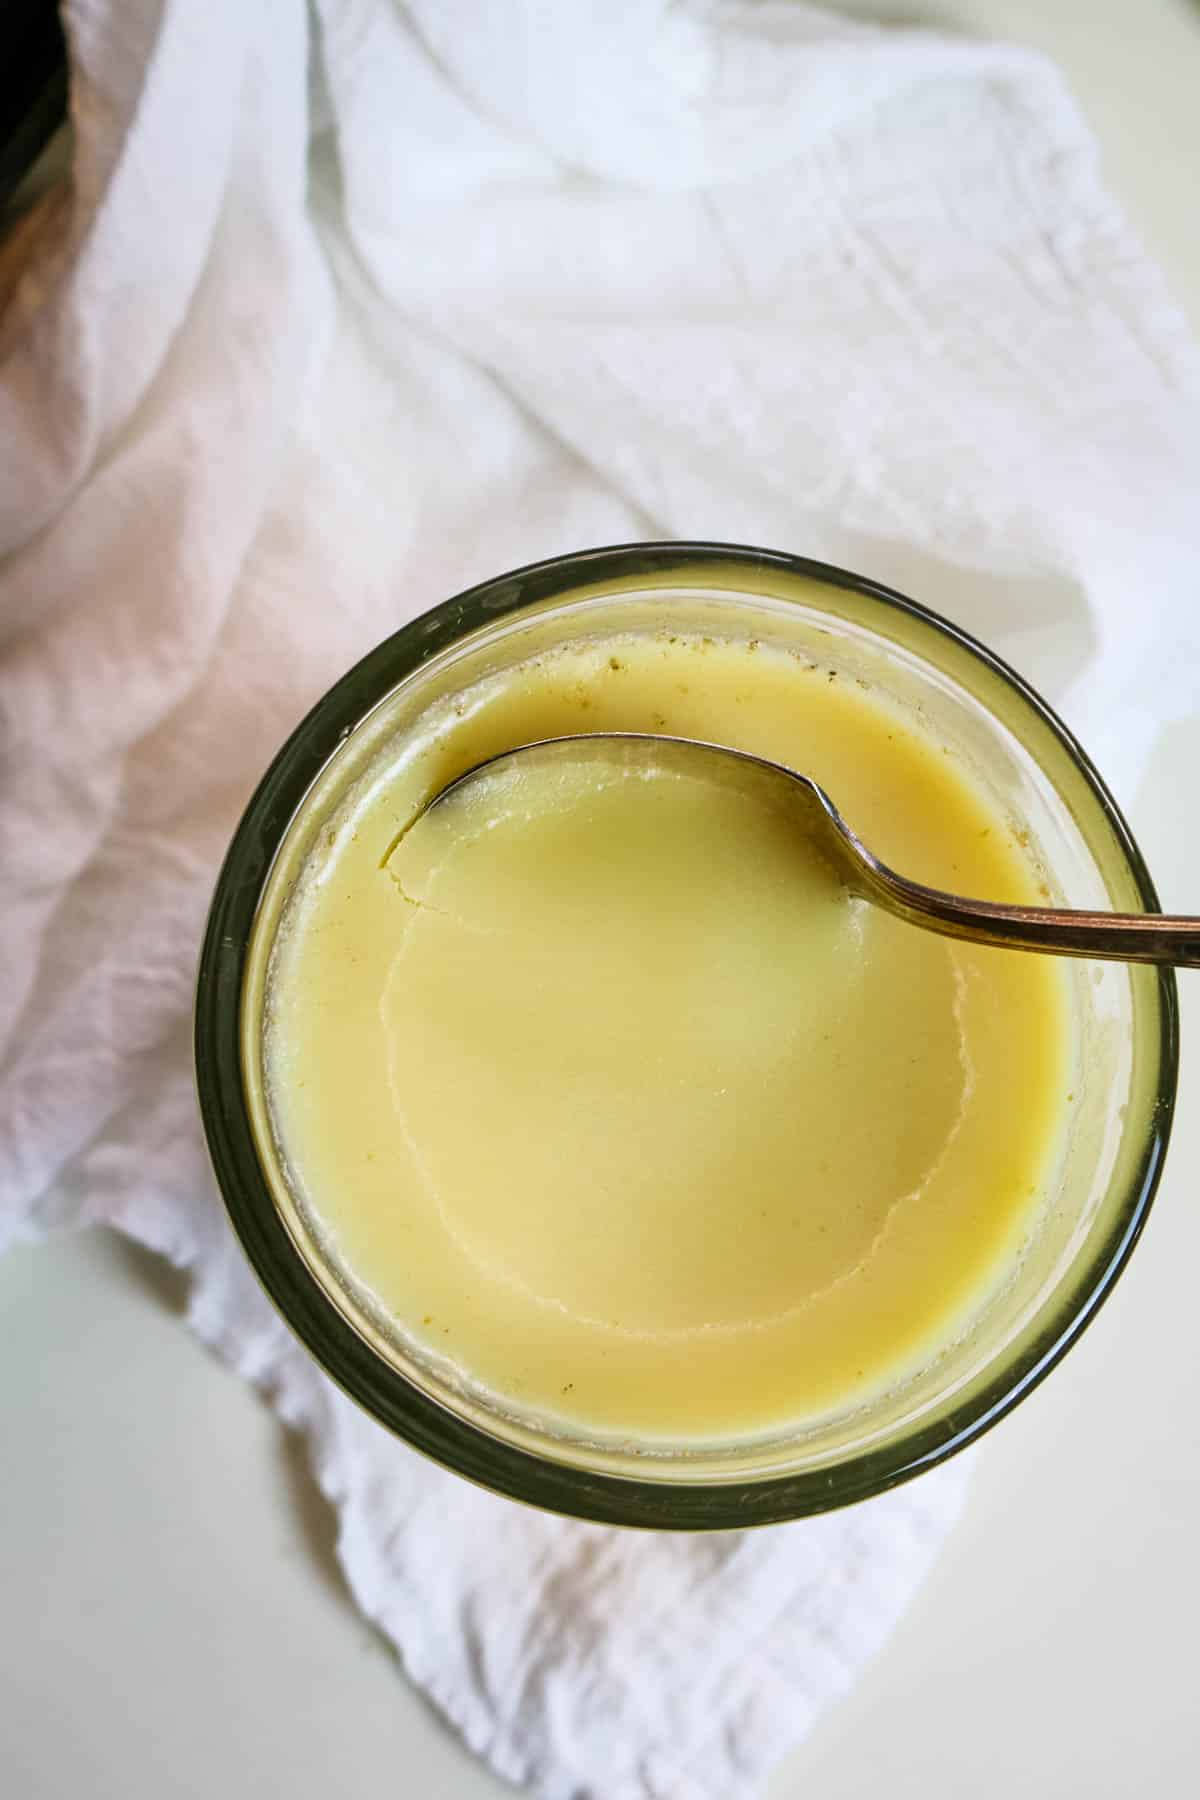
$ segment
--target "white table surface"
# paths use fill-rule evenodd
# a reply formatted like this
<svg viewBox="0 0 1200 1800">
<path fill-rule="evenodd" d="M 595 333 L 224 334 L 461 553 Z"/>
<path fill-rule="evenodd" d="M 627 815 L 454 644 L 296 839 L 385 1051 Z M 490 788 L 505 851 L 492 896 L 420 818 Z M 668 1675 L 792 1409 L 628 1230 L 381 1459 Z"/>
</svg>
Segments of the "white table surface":
<svg viewBox="0 0 1200 1800">
<path fill-rule="evenodd" d="M 461 1749 L 406 1682 L 390 1649 L 352 1608 L 333 1553 L 334 1519 L 307 1477 L 301 1452 L 257 1398 L 205 1353 L 179 1322 L 179 1279 L 149 1257 L 98 1234 L 12 1254 L 0 1264 L 0 1787 L 4 1799 L 247 1800 L 268 1792 L 305 1800 L 379 1792 L 444 1800 L 497 1800 L 507 1790 Z M 775 1773 L 768 1800 L 864 1800 L 884 1789 L 896 1800 L 1125 1800 L 1193 1800 L 1200 1792 L 1200 1719 L 1194 1625 L 1200 1598 L 1200 1194 L 1200 975 L 1182 976 L 1184 1065 L 1175 1140 L 1150 1228 L 1112 1301 L 1057 1374 L 979 1447 L 968 1513 L 919 1599 L 856 1690 Z M 1200 6 L 1191 0 L 933 0 L 932 15 L 1046 48 L 1066 70 L 1102 138 L 1109 174 L 1200 332 Z M 1132 816 L 1167 907 L 1200 906 L 1200 853 L 1190 772 L 1200 767 L 1200 670 L 1196 721 L 1165 736 Z M 899 18 L 920 10 L 904 0 L 861 0 L 859 14 Z"/>
</svg>

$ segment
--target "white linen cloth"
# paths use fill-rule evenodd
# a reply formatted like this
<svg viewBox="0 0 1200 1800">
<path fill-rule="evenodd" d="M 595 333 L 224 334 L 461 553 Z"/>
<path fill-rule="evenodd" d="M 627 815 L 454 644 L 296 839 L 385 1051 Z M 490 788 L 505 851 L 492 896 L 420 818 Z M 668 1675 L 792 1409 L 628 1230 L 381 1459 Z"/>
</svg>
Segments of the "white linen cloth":
<svg viewBox="0 0 1200 1800">
<path fill-rule="evenodd" d="M 1184 709 L 1197 690 L 1197 359 L 1161 282 L 1100 182 L 1094 143 L 1052 69 L 1023 52 L 863 27 L 799 4 L 513 0 L 236 0 L 70 0 L 74 174 L 23 223 L 4 259 L 0 335 L 0 1233 L 10 1239 L 98 1221 L 118 1227 L 192 1270 L 192 1325 L 308 1436 L 316 1478 L 340 1513 L 340 1554 L 355 1599 L 397 1645 L 406 1668 L 495 1769 L 550 1800 L 737 1800 L 848 1684 L 909 1601 L 961 1503 L 961 1465 L 842 1515 L 756 1534 L 672 1540 L 556 1522 L 476 1491 L 394 1443 L 328 1385 L 268 1309 L 230 1236 L 202 1151 L 189 1072 L 189 1008 L 196 949 L 219 857 L 258 773 L 311 702 L 360 653 L 411 615 L 475 580 L 553 551 L 642 537 L 711 536 L 801 550 L 894 582 L 985 636 L 1051 692 L 1125 793 L 1157 720 Z"/>
</svg>

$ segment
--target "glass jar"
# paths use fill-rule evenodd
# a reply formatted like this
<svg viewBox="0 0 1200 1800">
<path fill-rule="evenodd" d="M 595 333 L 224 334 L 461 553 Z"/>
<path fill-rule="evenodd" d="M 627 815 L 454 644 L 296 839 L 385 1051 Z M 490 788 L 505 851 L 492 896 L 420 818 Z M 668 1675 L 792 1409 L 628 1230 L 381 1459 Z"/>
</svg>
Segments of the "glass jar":
<svg viewBox="0 0 1200 1800">
<path fill-rule="evenodd" d="M 329 691 L 285 744 L 245 811 L 219 877 L 202 952 L 196 1006 L 196 1064 L 200 1103 L 211 1156 L 233 1225 L 268 1294 L 306 1347 L 341 1386 L 384 1425 L 445 1466 L 510 1497 L 595 1521 L 669 1529 L 728 1529 L 794 1518 L 869 1497 L 932 1466 L 978 1437 L 1039 1382 L 1081 1332 L 1123 1269 L 1147 1215 L 1167 1145 L 1177 1074 L 1176 994 L 1171 970 L 1077 962 L 1069 966 L 1079 1089 L 1052 1193 L 1005 1279 L 964 1333 L 916 1375 L 872 1402 L 769 1439 L 664 1451 L 663 1446 L 599 1445 L 528 1418 L 515 1418 L 427 1366 L 329 1258 L 288 1176 L 267 1109 L 262 1070 L 263 1008 L 273 938 L 307 850 L 386 737 L 405 730 L 437 698 L 571 638 L 653 630 L 766 637 L 883 687 L 922 711 L 936 737 L 963 756 L 990 797 L 1027 835 L 1056 905 L 1156 911 L 1155 891 L 1125 822 L 1084 752 L 1035 692 L 986 649 L 948 623 L 879 584 L 803 558 L 733 546 L 666 543 L 597 550 L 543 562 L 487 582 L 439 606 L 383 642 Z"/>
</svg>

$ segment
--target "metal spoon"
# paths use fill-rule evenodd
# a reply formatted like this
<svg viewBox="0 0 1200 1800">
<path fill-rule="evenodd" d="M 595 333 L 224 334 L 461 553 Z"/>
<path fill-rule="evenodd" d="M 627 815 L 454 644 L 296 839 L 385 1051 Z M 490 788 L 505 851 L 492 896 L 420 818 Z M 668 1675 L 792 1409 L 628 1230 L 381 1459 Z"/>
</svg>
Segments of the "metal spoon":
<svg viewBox="0 0 1200 1800">
<path fill-rule="evenodd" d="M 909 880 L 878 860 L 844 821 L 832 800 L 814 780 L 779 763 L 719 744 L 665 735 L 603 731 L 540 740 L 483 760 L 433 796 L 417 817 L 440 807 L 485 773 L 510 763 L 539 761 L 544 767 L 577 759 L 582 746 L 594 757 L 627 770 L 674 767 L 695 772 L 698 759 L 718 759 L 739 764 L 738 780 L 762 782 L 777 804 L 781 796 L 796 808 L 796 814 L 849 890 L 911 923 L 948 936 L 1002 947 L 1098 959 L 1200 967 L 1200 917 L 1098 912 L 1007 905 L 967 898 Z"/>
</svg>

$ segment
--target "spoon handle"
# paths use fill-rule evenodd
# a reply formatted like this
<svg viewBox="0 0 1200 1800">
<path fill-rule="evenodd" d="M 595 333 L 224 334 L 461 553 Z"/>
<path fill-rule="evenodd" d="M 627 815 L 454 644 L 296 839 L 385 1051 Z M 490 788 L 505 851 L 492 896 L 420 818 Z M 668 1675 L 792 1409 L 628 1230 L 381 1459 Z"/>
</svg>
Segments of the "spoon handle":
<svg viewBox="0 0 1200 1800">
<path fill-rule="evenodd" d="M 886 891 L 886 905 L 899 915 L 953 937 L 997 946 L 1096 959 L 1200 967 L 1200 916 L 1171 916 L 1154 913 L 1130 914 L 1003 905 L 963 898 L 904 879 L 878 863 L 872 873 Z"/>
</svg>

